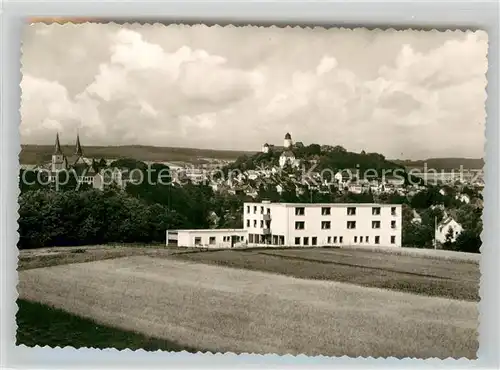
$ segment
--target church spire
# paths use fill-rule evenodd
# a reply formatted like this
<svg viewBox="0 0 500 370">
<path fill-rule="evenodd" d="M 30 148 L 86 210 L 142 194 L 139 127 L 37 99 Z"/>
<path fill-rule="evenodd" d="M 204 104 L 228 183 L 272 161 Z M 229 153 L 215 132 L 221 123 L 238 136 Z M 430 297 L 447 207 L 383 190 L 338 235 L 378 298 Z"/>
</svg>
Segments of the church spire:
<svg viewBox="0 0 500 370">
<path fill-rule="evenodd" d="M 56 155 L 62 155 L 62 151 L 60 146 L 59 135 L 57 132 L 56 137 L 54 152 L 53 154 Z"/>
<path fill-rule="evenodd" d="M 76 145 L 76 149 L 75 154 L 79 156 L 83 156 L 83 153 L 82 148 L 80 143 L 79 134 L 78 132 L 77 134 Z"/>
</svg>

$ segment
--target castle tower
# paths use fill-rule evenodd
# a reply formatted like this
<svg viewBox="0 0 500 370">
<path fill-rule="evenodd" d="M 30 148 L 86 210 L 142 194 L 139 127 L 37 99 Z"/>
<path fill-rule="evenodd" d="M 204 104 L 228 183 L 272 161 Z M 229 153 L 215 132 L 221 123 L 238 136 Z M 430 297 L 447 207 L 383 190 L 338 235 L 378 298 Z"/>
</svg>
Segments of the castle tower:
<svg viewBox="0 0 500 370">
<path fill-rule="evenodd" d="M 60 145 L 59 136 L 57 132 L 56 137 L 54 151 L 52 155 L 51 167 L 51 171 L 54 172 L 65 169 L 66 168 L 65 163 L 65 158 L 62 152 Z"/>
<path fill-rule="evenodd" d="M 290 133 L 286 133 L 284 140 L 284 148 L 286 149 L 290 149 L 292 145 L 293 145 L 292 140 Z"/>
</svg>

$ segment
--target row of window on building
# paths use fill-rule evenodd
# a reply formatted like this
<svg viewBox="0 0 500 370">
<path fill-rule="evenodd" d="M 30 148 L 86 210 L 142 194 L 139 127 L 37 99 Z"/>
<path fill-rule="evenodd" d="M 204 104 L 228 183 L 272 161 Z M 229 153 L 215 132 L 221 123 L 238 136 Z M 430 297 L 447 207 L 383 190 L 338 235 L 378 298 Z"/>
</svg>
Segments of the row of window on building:
<svg viewBox="0 0 500 370">
<path fill-rule="evenodd" d="M 321 229 L 326 230 L 331 229 L 331 221 L 321 221 Z M 305 222 L 303 221 L 296 221 L 295 224 L 295 229 L 297 230 L 301 230 L 305 229 Z M 372 229 L 380 229 L 381 227 L 381 221 L 375 220 L 376 221 L 372 221 Z M 347 229 L 355 229 L 356 227 L 357 222 L 355 221 L 347 221 Z M 396 222 L 395 220 L 391 220 L 391 227 L 392 229 L 396 229 Z"/>
<path fill-rule="evenodd" d="M 302 245 L 306 246 L 309 245 L 309 238 L 311 241 L 311 245 L 313 246 L 317 245 L 317 237 L 295 237 L 295 245 Z M 343 244 L 343 236 L 327 236 L 327 244 L 332 244 L 334 245 Z M 353 242 L 361 244 L 364 243 L 369 244 L 370 240 L 369 236 L 364 237 L 362 236 L 354 236 Z M 380 236 L 374 236 L 374 244 L 380 244 Z M 396 236 L 391 236 L 390 239 L 391 244 L 396 244 Z"/>
<path fill-rule="evenodd" d="M 295 210 L 295 215 L 298 216 L 304 216 L 305 214 L 305 207 L 296 207 Z M 322 216 L 327 216 L 331 215 L 331 207 L 322 207 L 321 212 Z M 347 207 L 346 209 L 347 215 L 356 215 L 356 207 Z M 376 216 L 377 215 L 381 215 L 381 207 L 372 207 L 372 215 Z M 391 207 L 391 213 L 392 217 L 397 215 L 396 208 L 397 207 Z"/>
<path fill-rule="evenodd" d="M 305 207 L 295 207 L 295 216 L 305 216 Z M 322 215 L 325 216 L 331 215 L 331 207 L 322 207 L 321 212 Z M 347 207 L 346 209 L 347 215 L 356 215 L 356 207 Z M 381 215 L 381 207 L 372 207 L 372 215 Z M 267 211 L 265 211 L 265 207 L 261 205 L 260 210 L 260 214 L 264 214 L 265 212 L 270 213 L 270 208 L 267 208 Z M 391 215 L 396 216 L 397 214 L 396 207 L 391 207 Z M 258 206 L 253 206 L 253 213 L 257 215 Z M 251 206 L 247 206 L 247 214 L 251 214 Z"/>
<path fill-rule="evenodd" d="M 245 240 L 244 236 L 234 236 L 234 241 L 237 242 L 244 242 Z M 216 244 L 216 237 L 214 236 L 210 236 L 209 239 L 209 244 Z M 202 244 L 202 238 L 200 237 L 195 237 L 195 244 L 198 245 Z M 231 236 L 223 236 L 223 242 L 230 242 L 231 240 Z"/>
<path fill-rule="evenodd" d="M 267 242 L 269 241 L 269 244 L 275 245 L 284 245 L 285 241 L 285 239 L 284 235 L 274 235 L 270 236 L 270 240 L 269 238 L 268 240 L 266 235 L 256 234 L 249 234 L 248 237 L 248 241 L 251 245 L 252 243 L 259 244 L 268 244 Z"/>
<path fill-rule="evenodd" d="M 283 235 L 272 235 L 270 239 L 266 238 L 266 235 L 254 234 L 249 234 L 248 239 L 248 243 L 263 244 L 280 245 L 284 245 L 285 240 Z M 303 237 L 294 237 L 294 244 L 297 245 L 307 246 L 309 245 L 314 246 L 318 246 L 318 237 L 314 236 L 310 237 L 307 236 Z M 325 244 L 332 245 L 339 245 L 344 243 L 344 236 L 328 236 Z M 372 240 L 371 240 L 369 236 L 354 236 L 353 243 L 358 244 L 370 244 Z M 373 244 L 380 244 L 380 236 L 373 236 Z M 390 243 L 395 245 L 396 241 L 396 236 L 390 236 Z"/>
<path fill-rule="evenodd" d="M 260 214 L 264 214 L 265 210 L 265 208 L 266 207 L 262 206 L 260 208 Z M 258 207 L 257 206 L 253 206 L 253 214 L 257 214 L 257 211 Z M 251 207 L 249 206 L 247 206 L 247 214 L 250 214 L 251 212 Z M 270 212 L 270 207 L 269 209 L 268 207 L 266 212 L 269 214 Z"/>
<path fill-rule="evenodd" d="M 258 225 L 258 220 L 253 220 L 253 227 L 256 228 L 260 225 L 260 228 L 264 228 L 265 225 L 264 220 L 260 220 L 259 224 Z M 246 221 L 246 225 L 247 227 L 251 227 L 251 220 L 247 219 Z"/>
</svg>

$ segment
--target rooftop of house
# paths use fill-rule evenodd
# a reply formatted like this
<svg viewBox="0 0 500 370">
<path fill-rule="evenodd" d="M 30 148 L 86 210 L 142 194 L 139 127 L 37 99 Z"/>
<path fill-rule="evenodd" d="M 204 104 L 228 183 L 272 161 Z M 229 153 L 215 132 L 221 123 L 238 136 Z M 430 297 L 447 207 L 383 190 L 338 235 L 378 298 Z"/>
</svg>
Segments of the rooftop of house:
<svg viewBox="0 0 500 370">
<path fill-rule="evenodd" d="M 454 222 L 460 225 L 460 224 L 453 216 L 449 215 L 447 215 L 447 216 L 443 218 L 444 219 L 440 222 L 440 226 L 444 226 L 449 224 L 453 222 Z"/>
</svg>

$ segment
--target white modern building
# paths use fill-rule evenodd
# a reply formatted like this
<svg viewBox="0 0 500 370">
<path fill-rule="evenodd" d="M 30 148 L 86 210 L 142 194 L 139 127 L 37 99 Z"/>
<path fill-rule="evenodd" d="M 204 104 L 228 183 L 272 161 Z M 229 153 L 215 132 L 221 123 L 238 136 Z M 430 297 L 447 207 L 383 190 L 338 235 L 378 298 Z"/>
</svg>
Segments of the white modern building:
<svg viewBox="0 0 500 370">
<path fill-rule="evenodd" d="M 238 246 L 261 247 L 265 246 L 274 247 L 282 246 L 295 247 L 340 246 L 361 245 L 368 246 L 388 246 L 401 247 L 402 221 L 402 210 L 401 205 L 382 204 L 369 204 L 351 203 L 347 204 L 333 203 L 316 204 L 312 203 L 291 203 L 249 202 L 244 204 L 243 229 L 171 230 L 167 232 L 167 244 L 175 244 L 186 247 L 197 247 L 229 248 Z"/>
<path fill-rule="evenodd" d="M 193 229 L 189 230 L 166 230 L 166 245 L 176 245 L 186 247 L 217 248 L 231 248 L 246 245 L 247 237 L 247 231 L 243 229 Z"/>
<path fill-rule="evenodd" d="M 295 203 L 244 203 L 244 227 L 248 232 L 248 245 L 295 246 L 306 247 L 323 246 L 360 245 L 373 246 L 377 245 L 401 247 L 402 219 L 402 210 L 401 205 L 351 203 L 347 204 L 333 203 L 318 204 L 310 203 L 299 204 Z"/>
</svg>

